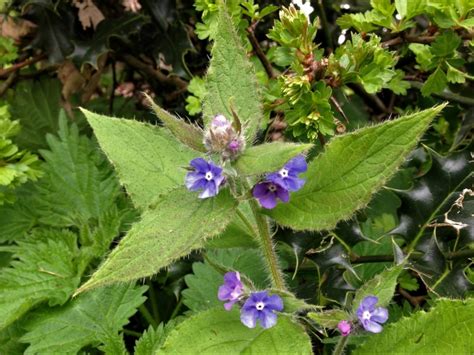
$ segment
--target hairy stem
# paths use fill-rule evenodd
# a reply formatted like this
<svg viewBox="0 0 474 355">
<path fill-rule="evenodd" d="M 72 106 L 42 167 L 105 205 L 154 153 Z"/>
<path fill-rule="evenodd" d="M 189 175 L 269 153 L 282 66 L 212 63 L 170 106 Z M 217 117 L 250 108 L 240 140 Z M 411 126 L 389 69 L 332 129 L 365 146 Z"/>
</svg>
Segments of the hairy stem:
<svg viewBox="0 0 474 355">
<path fill-rule="evenodd" d="M 144 317 L 147 322 L 155 328 L 156 328 L 158 324 L 157 323 L 146 307 L 142 304 L 139 308 L 139 310 L 140 314 Z"/>
<path fill-rule="evenodd" d="M 251 223 L 243 213 L 237 207 L 236 212 L 237 214 L 242 221 L 245 225 L 250 233 L 255 237 L 258 236 L 258 235 Z"/>
<path fill-rule="evenodd" d="M 259 240 L 261 248 L 263 252 L 267 266 L 270 272 L 273 287 L 281 290 L 285 290 L 286 288 L 282 273 L 280 269 L 277 255 L 274 249 L 272 239 L 270 233 L 268 222 L 266 217 L 259 213 L 258 208 L 257 202 L 252 199 L 249 202 L 257 224 L 259 236 Z"/>
<path fill-rule="evenodd" d="M 345 347 L 347 344 L 349 337 L 350 336 L 341 336 L 341 337 L 336 345 L 336 346 L 333 352 L 333 355 L 342 355 L 344 352 Z"/>
</svg>

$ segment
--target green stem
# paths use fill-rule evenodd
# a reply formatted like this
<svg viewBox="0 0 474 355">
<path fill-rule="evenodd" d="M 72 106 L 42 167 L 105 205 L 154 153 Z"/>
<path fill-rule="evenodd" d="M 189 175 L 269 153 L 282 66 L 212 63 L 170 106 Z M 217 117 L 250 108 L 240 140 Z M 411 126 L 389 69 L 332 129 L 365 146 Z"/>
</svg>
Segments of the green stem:
<svg viewBox="0 0 474 355">
<path fill-rule="evenodd" d="M 181 308 L 183 303 L 182 301 L 183 299 L 181 298 L 174 309 L 170 317 L 170 319 L 174 319 L 178 313 Z"/>
<path fill-rule="evenodd" d="M 146 307 L 142 304 L 139 308 L 139 311 L 142 315 L 147 321 L 147 322 L 155 328 L 159 325 L 157 323 Z"/>
<path fill-rule="evenodd" d="M 451 92 L 445 91 L 444 91 L 440 93 L 433 93 L 433 96 L 436 96 L 447 100 L 454 101 L 458 102 L 462 104 L 471 106 L 474 105 L 474 99 L 469 97 L 462 96 Z M 423 83 L 415 81 L 409 81 L 410 85 L 414 88 L 421 90 L 422 86 L 423 88 Z"/>
<path fill-rule="evenodd" d="M 252 235 L 253 236 L 257 236 L 257 234 L 254 228 L 250 222 L 244 214 L 237 208 L 236 211 L 237 214 L 242 221 L 245 225 L 249 231 Z"/>
<path fill-rule="evenodd" d="M 349 337 L 350 336 L 341 336 L 333 352 L 333 355 L 342 355 L 347 344 Z"/>
<path fill-rule="evenodd" d="M 268 267 L 271 277 L 273 287 L 282 290 L 286 290 L 285 284 L 282 273 L 280 269 L 277 255 L 274 249 L 267 219 L 259 212 L 259 208 L 255 200 L 251 199 L 249 202 L 256 221 L 259 234 L 259 239 L 260 245 Z"/>
<path fill-rule="evenodd" d="M 155 322 L 159 324 L 160 322 L 160 316 L 158 308 L 157 298 L 156 296 L 156 292 L 153 286 L 153 283 L 150 279 L 148 282 L 150 300 L 153 316 L 153 317 L 155 320 Z"/>
<path fill-rule="evenodd" d="M 131 330 L 127 329 L 123 329 L 123 333 L 127 335 L 133 336 L 134 337 L 139 338 L 143 335 L 141 333 Z"/>
</svg>

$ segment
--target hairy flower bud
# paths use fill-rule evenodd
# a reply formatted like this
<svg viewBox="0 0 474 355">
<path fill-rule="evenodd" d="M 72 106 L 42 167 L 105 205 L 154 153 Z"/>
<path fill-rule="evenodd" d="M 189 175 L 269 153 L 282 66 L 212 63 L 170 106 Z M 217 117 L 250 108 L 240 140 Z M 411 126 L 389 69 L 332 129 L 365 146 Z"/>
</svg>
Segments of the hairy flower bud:
<svg viewBox="0 0 474 355">
<path fill-rule="evenodd" d="M 230 121 L 223 115 L 220 114 L 215 116 L 211 122 L 210 126 L 204 134 L 204 143 L 209 152 L 221 154 L 224 159 L 234 159 L 242 152 L 245 147 L 245 141 L 241 134 L 235 130 Z"/>
</svg>

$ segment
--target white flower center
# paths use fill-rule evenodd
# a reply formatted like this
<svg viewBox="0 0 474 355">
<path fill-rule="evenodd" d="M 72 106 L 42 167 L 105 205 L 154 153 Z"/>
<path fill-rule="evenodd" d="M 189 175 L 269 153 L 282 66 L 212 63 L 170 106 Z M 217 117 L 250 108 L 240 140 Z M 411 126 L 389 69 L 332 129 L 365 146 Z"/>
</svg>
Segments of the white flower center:
<svg viewBox="0 0 474 355">
<path fill-rule="evenodd" d="M 210 172 L 208 172 L 205 174 L 205 178 L 207 181 L 211 181 L 213 179 L 213 175 L 212 172 L 208 171 Z"/>
<path fill-rule="evenodd" d="M 276 185 L 272 184 L 271 183 L 268 187 L 269 191 L 271 192 L 275 192 L 277 189 Z"/>
<path fill-rule="evenodd" d="M 288 170 L 284 168 L 282 168 L 279 172 L 280 176 L 283 177 L 283 178 L 288 177 Z"/>
<path fill-rule="evenodd" d="M 257 310 L 261 311 L 262 310 L 265 308 L 265 304 L 262 302 L 257 302 L 255 306 Z"/>
<path fill-rule="evenodd" d="M 363 312 L 362 317 L 365 320 L 370 320 L 371 316 L 371 313 L 367 310 Z"/>
</svg>

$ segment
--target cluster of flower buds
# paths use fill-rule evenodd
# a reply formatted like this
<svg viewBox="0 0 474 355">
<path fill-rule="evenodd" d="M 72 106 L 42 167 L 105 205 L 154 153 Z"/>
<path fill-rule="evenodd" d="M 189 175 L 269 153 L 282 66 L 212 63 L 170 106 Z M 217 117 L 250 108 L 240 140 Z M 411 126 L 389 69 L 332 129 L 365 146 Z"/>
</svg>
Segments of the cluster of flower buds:
<svg viewBox="0 0 474 355">
<path fill-rule="evenodd" d="M 228 159 L 233 160 L 245 149 L 245 140 L 241 131 L 240 124 L 235 121 L 239 120 L 235 117 L 233 125 L 224 115 L 216 115 L 211 122 L 210 126 L 204 134 L 204 144 L 210 153 L 219 153 L 224 160 Z"/>
<path fill-rule="evenodd" d="M 298 177 L 299 174 L 306 172 L 307 168 L 307 164 L 304 156 L 300 155 L 290 160 L 281 170 L 268 174 L 267 173 L 265 180 L 254 186 L 253 191 L 253 196 L 258 199 L 261 206 L 267 209 L 271 209 L 275 207 L 278 199 L 285 203 L 289 201 L 289 192 L 299 191 L 305 185 L 305 180 Z"/>
<path fill-rule="evenodd" d="M 378 301 L 378 297 L 370 295 L 364 298 L 361 302 L 356 312 L 357 317 L 359 322 L 366 331 L 374 333 L 380 333 L 384 328 L 380 325 L 384 323 L 388 320 L 388 309 L 381 307 L 376 307 Z M 352 329 L 352 323 L 346 320 L 341 320 L 338 324 L 338 328 L 342 336 L 347 336 L 351 333 Z"/>
<path fill-rule="evenodd" d="M 228 301 L 223 305 L 226 310 L 230 311 L 235 303 L 243 303 L 240 312 L 240 318 L 242 323 L 249 328 L 255 328 L 258 322 L 260 326 L 266 329 L 274 326 L 277 322 L 277 314 L 274 312 L 281 312 L 283 309 L 283 300 L 277 295 L 269 295 L 267 291 L 263 291 L 246 294 L 238 272 L 229 272 L 224 275 L 224 284 L 219 287 L 218 294 L 218 299 L 222 301 Z"/>
</svg>

